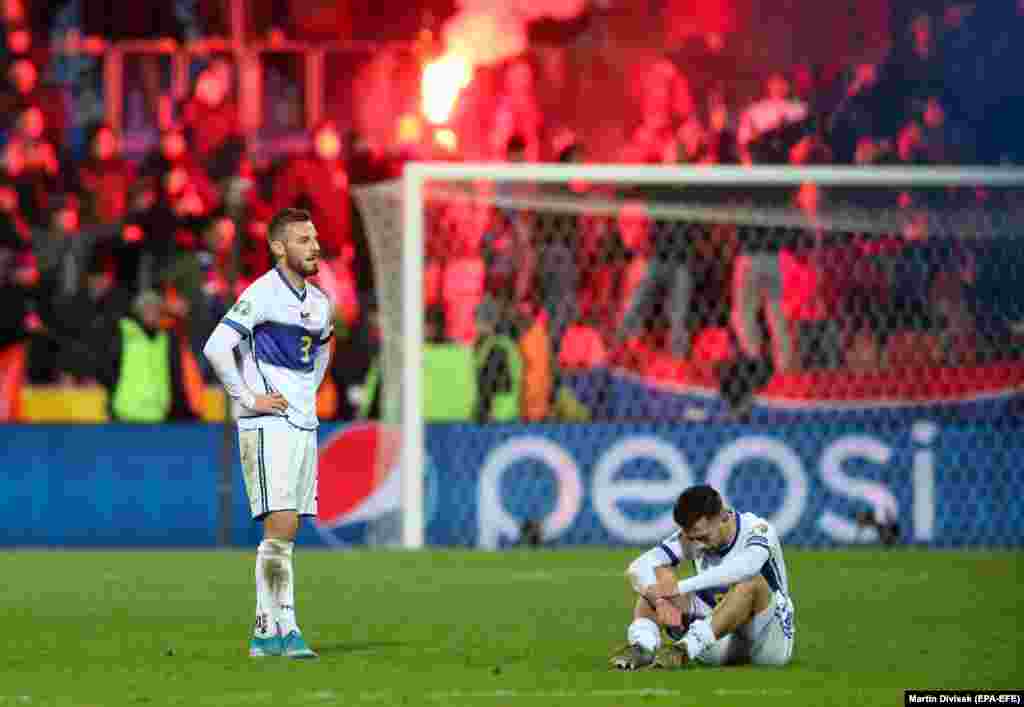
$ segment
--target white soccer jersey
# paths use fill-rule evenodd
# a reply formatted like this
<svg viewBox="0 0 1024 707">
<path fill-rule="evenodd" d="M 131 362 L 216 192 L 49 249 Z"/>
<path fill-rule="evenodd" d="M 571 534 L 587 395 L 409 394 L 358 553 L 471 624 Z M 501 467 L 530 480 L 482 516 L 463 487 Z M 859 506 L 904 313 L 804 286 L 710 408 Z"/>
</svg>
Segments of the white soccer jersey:
<svg viewBox="0 0 1024 707">
<path fill-rule="evenodd" d="M 741 513 L 732 510 L 736 518 L 736 534 L 731 543 L 722 548 L 714 550 L 703 550 L 683 541 L 679 531 L 666 538 L 657 548 L 674 568 L 684 560 L 692 561 L 697 575 L 719 565 L 731 555 L 750 547 L 759 547 L 768 551 L 768 557 L 760 572 L 773 592 L 780 592 L 788 597 L 789 591 L 787 574 L 780 541 L 774 527 L 766 520 L 752 513 Z M 714 608 L 722 596 L 730 589 L 726 585 L 698 591 L 697 596 L 710 608 Z"/>
<path fill-rule="evenodd" d="M 330 302 L 317 287 L 309 283 L 302 292 L 295 289 L 277 268 L 273 268 L 250 285 L 221 322 L 241 333 L 242 341 L 238 348 L 240 371 L 247 386 L 256 394 L 280 393 L 288 402 L 287 419 L 294 426 L 308 430 L 317 428 L 316 402 L 317 382 L 314 366 L 319 348 L 328 344 L 333 331 Z M 256 426 L 261 415 L 237 405 L 235 411 L 240 429 L 250 429 Z"/>
</svg>

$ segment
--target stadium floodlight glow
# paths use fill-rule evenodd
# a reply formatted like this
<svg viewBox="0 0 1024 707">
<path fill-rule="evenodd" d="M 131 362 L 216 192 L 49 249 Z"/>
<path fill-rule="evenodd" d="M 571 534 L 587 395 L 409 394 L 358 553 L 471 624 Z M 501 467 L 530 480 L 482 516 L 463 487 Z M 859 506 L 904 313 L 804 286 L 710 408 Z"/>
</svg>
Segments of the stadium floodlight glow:
<svg viewBox="0 0 1024 707">
<path fill-rule="evenodd" d="M 550 198 L 532 191 L 480 189 L 480 185 L 503 183 L 531 183 L 541 185 L 567 185 L 575 181 L 626 188 L 642 185 L 681 188 L 695 187 L 693 201 L 651 204 L 650 211 L 665 219 L 741 224 L 742 228 L 792 227 L 792 215 L 725 206 L 716 201 L 701 204 L 702 194 L 719 187 L 731 194 L 773 187 L 794 188 L 811 181 L 821 187 L 877 189 L 887 192 L 956 188 L 963 191 L 1024 188 L 1024 169 L 1003 167 L 790 167 L 786 166 L 708 167 L 454 163 L 409 163 L 400 183 L 378 184 L 356 190 L 357 201 L 367 223 L 373 253 L 384 342 L 382 348 L 383 367 L 382 418 L 401 426 L 401 529 L 391 541 L 407 548 L 421 548 L 425 543 L 424 476 L 427 467 L 422 408 L 422 346 L 424 326 L 424 242 L 428 229 L 427 202 L 452 194 L 485 204 L 506 206 L 501 199 L 512 201 L 512 207 L 563 212 L 617 214 L 625 201 L 616 198 L 578 200 L 565 188 Z M 870 208 L 825 215 L 823 223 L 834 231 L 862 231 L 863 221 L 876 219 L 875 232 L 889 232 L 891 215 Z M 1019 225 L 1019 199 L 1014 199 L 1009 213 L 979 225 L 969 217 L 957 222 L 956 209 L 940 211 L 943 227 L 959 238 L 964 224 L 1002 234 L 1009 225 Z M 429 73 L 439 71 L 449 89 L 461 83 L 455 65 L 443 64 Z M 457 93 L 447 92 L 449 111 Z M 432 118 L 446 117 L 439 110 Z"/>
</svg>

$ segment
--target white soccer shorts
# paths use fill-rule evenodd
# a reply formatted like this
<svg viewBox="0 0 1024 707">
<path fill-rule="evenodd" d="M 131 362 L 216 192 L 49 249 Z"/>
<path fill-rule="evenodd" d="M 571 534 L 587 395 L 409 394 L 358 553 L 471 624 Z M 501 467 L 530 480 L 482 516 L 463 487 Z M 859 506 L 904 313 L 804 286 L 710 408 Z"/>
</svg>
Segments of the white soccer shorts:
<svg viewBox="0 0 1024 707">
<path fill-rule="evenodd" d="M 716 666 L 750 663 L 757 665 L 783 666 L 792 659 L 795 638 L 793 601 L 780 592 L 773 592 L 770 606 L 731 634 L 716 641 L 695 659 L 707 665 Z M 710 616 L 710 608 L 698 598 L 693 597 L 691 609 L 697 616 Z"/>
<path fill-rule="evenodd" d="M 295 427 L 282 417 L 260 418 L 259 428 L 238 431 L 241 463 L 253 519 L 261 519 L 271 512 L 287 510 L 297 511 L 300 516 L 315 516 L 317 512 L 317 465 L 318 451 L 316 430 L 306 430 Z"/>
</svg>

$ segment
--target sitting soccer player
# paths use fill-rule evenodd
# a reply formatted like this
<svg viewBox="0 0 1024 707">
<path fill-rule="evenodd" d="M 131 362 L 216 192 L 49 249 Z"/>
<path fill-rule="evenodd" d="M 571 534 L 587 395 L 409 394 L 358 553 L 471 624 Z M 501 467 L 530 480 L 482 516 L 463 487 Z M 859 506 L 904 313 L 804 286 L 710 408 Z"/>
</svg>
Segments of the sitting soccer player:
<svg viewBox="0 0 1024 707">
<path fill-rule="evenodd" d="M 639 596 L 627 634 L 628 646 L 610 660 L 613 668 L 627 671 L 650 667 L 674 668 L 695 661 L 714 666 L 741 663 L 782 666 L 791 660 L 794 641 L 794 614 L 780 542 L 773 526 L 753 513 L 741 513 L 725 506 L 719 493 L 709 486 L 694 486 L 681 493 L 672 516 L 681 529 L 631 563 L 626 574 Z M 684 560 L 693 561 L 696 575 L 678 582 L 673 569 Z M 665 627 L 671 643 L 661 651 L 661 627 Z"/>
</svg>

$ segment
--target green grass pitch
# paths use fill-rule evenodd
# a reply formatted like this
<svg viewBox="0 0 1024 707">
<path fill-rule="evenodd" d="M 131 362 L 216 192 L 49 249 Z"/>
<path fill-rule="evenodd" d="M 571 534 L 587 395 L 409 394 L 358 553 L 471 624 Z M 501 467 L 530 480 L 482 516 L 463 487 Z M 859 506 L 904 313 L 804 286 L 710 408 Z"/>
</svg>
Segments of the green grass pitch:
<svg viewBox="0 0 1024 707">
<path fill-rule="evenodd" d="M 506 705 L 845 705 L 902 705 L 906 688 L 1022 688 L 1024 679 L 1020 661 L 1022 610 L 1020 579 L 1024 552 L 836 551 L 787 551 L 787 560 L 796 607 L 797 639 L 794 663 L 781 669 L 743 667 L 621 674 L 606 670 L 608 652 L 623 640 L 632 602 L 622 572 L 635 551 L 594 549 L 502 552 L 436 551 L 418 553 L 304 551 L 296 553 L 298 617 L 311 644 L 322 656 L 318 662 L 292 662 L 285 659 L 250 660 L 246 655 L 254 602 L 252 552 L 0 552 L 0 707 L 19 705 L 469 705 L 475 707 Z"/>
</svg>

